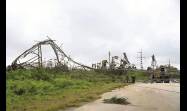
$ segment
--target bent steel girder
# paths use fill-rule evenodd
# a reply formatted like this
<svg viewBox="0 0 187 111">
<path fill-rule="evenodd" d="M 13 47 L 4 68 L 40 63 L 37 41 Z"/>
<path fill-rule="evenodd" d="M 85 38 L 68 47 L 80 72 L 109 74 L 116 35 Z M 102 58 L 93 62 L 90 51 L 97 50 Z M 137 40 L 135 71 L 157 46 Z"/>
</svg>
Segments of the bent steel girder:
<svg viewBox="0 0 187 111">
<path fill-rule="evenodd" d="M 68 58 L 69 61 L 71 61 L 76 64 L 85 68 L 91 69 L 95 69 L 94 68 L 84 65 L 75 61 L 64 53 L 60 48 L 61 47 L 56 46 L 58 45 L 54 43 L 55 47 L 67 58 Z"/>
<path fill-rule="evenodd" d="M 154 54 L 152 56 L 152 60 L 151 65 L 153 68 L 154 70 L 155 65 L 156 67 L 157 62 Z"/>
<path fill-rule="evenodd" d="M 124 61 L 125 60 L 127 64 L 131 64 L 130 63 L 127 57 L 125 52 L 123 53 L 124 57 Z"/>
<path fill-rule="evenodd" d="M 23 67 L 27 66 L 32 67 L 37 67 L 33 65 L 38 64 L 38 67 L 43 67 L 42 64 L 42 51 L 41 46 L 44 45 L 50 45 L 52 48 L 56 56 L 57 64 L 59 66 L 61 65 L 61 61 L 59 59 L 59 54 L 64 58 L 66 58 L 73 63 L 83 68 L 92 69 L 96 69 L 91 67 L 90 67 L 75 61 L 64 53 L 64 52 L 52 39 L 48 38 L 47 40 L 41 41 L 37 43 L 30 48 L 25 51 L 14 60 L 11 65 L 13 69 L 19 67 Z M 19 59 L 22 59 L 28 56 L 30 54 L 35 54 L 35 56 L 30 59 L 25 61 L 26 62 L 21 63 L 17 63 L 21 60 Z M 35 52 L 36 50 L 37 52 L 37 53 Z"/>
<path fill-rule="evenodd" d="M 34 52 L 35 50 L 37 50 L 39 44 L 46 44 L 48 42 L 48 40 L 43 41 L 36 44 L 34 45 L 32 47 L 25 51 L 13 61 L 12 64 L 16 64 L 19 59 L 22 58 L 26 57 L 27 55 L 30 54 L 31 52 Z M 39 55 L 37 54 L 37 55 Z M 33 50 L 34 50 L 34 51 Z"/>
</svg>

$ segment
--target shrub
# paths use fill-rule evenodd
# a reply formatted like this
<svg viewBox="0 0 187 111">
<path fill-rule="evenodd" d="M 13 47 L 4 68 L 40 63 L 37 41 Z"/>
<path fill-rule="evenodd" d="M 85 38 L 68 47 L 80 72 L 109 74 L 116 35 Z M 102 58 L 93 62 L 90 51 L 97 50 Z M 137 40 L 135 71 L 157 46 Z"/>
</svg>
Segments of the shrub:
<svg viewBox="0 0 187 111">
<path fill-rule="evenodd" d="M 50 80 L 53 78 L 53 75 L 49 73 L 42 69 L 37 69 L 39 70 L 33 70 L 31 74 L 32 78 L 32 79 L 39 80 L 49 81 Z"/>
<path fill-rule="evenodd" d="M 56 80 L 55 78 L 53 82 L 55 86 L 55 87 L 60 88 L 66 88 L 71 86 L 75 84 L 74 83 L 72 80 L 70 80 L 63 78 L 56 78 Z"/>
<path fill-rule="evenodd" d="M 24 80 L 30 78 L 31 78 L 31 71 L 30 70 L 18 69 L 18 70 L 6 72 L 6 77 L 7 79 L 20 80 Z"/>
<path fill-rule="evenodd" d="M 41 95 L 39 94 L 45 94 L 49 91 L 53 90 L 54 88 L 54 86 L 50 83 L 46 81 L 42 81 L 30 80 L 26 80 L 22 81 L 18 80 L 11 81 L 13 80 L 8 80 L 7 85 L 7 92 L 12 92 L 16 95 L 21 96 L 19 95 L 29 94 L 33 95 L 37 94 Z"/>
</svg>

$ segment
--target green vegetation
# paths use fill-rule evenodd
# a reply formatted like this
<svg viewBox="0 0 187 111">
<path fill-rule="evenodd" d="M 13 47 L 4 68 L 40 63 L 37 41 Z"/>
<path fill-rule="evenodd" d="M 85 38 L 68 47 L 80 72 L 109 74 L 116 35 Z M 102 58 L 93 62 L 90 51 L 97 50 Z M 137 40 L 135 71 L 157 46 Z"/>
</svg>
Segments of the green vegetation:
<svg viewBox="0 0 187 111">
<path fill-rule="evenodd" d="M 63 72 L 55 70 L 43 69 L 37 69 L 39 70 L 34 69 L 26 70 L 23 69 L 7 72 L 6 77 L 7 81 L 6 99 L 7 97 L 7 111 L 52 111 L 65 108 L 67 107 L 76 106 L 80 105 L 83 102 L 88 102 L 94 99 L 99 98 L 99 95 L 105 92 L 112 90 L 112 89 L 124 86 L 125 77 L 124 75 L 120 75 L 90 71 L 79 71 Z M 134 74 L 138 77 L 144 78 L 142 76 L 138 76 L 137 72 L 132 71 L 128 74 Z"/>
<path fill-rule="evenodd" d="M 127 98 L 121 97 L 115 97 L 117 96 L 113 97 L 109 99 L 104 99 L 104 101 L 103 99 L 104 103 L 108 103 L 121 104 L 125 105 L 130 104 L 127 100 Z"/>
<path fill-rule="evenodd" d="M 135 76 L 136 80 L 141 81 L 147 81 L 149 78 L 149 74 L 145 71 L 139 71 L 135 70 L 137 71 L 133 70 L 135 71 L 128 71 L 128 75 L 131 76 Z"/>
</svg>

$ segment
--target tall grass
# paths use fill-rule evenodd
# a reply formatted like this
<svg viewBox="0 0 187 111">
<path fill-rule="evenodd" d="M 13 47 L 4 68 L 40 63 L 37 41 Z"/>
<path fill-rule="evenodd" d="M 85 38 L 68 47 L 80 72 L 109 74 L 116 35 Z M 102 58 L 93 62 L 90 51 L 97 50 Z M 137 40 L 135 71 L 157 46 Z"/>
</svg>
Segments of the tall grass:
<svg viewBox="0 0 187 111">
<path fill-rule="evenodd" d="M 90 101 L 99 97 L 99 94 L 110 90 L 114 88 L 124 86 L 125 76 L 127 75 L 119 75 L 90 71 L 79 71 L 63 72 L 55 70 L 43 69 L 28 69 L 26 70 L 23 69 L 7 72 L 6 77 L 7 81 L 7 88 L 6 92 L 7 102 L 7 111 L 53 111 L 58 109 L 62 109 L 71 106 L 75 106 L 80 105 L 80 102 Z M 138 73 L 132 72 L 128 74 L 134 74 L 138 75 Z"/>
</svg>

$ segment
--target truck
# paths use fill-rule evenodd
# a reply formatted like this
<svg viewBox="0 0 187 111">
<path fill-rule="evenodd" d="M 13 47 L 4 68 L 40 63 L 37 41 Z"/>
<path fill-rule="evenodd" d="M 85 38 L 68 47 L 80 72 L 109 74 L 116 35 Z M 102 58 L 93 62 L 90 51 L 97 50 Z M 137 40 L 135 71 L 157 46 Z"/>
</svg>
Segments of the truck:
<svg viewBox="0 0 187 111">
<path fill-rule="evenodd" d="M 161 66 L 160 67 L 160 68 L 154 71 L 153 70 L 152 78 L 152 82 L 161 83 L 165 82 L 163 83 L 169 83 L 170 81 L 170 75 L 166 68 L 167 67 Z"/>
</svg>

